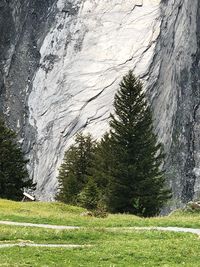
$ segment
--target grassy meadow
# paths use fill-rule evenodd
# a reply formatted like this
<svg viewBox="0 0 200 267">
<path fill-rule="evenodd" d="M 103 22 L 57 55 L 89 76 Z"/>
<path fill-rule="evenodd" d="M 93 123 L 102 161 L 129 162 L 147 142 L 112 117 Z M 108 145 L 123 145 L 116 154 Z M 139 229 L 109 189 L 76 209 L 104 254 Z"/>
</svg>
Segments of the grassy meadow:
<svg viewBox="0 0 200 267">
<path fill-rule="evenodd" d="M 0 220 L 7 220 L 19 222 L 27 222 L 77 226 L 81 226 L 81 229 L 69 230 L 59 230 L 17 226 L 0 225 L 0 245 L 6 243 L 17 243 L 22 242 L 26 243 L 47 244 L 68 244 L 91 245 L 90 247 L 70 249 L 62 248 L 20 247 L 4 248 L 0 248 L 0 266 L 50 266 L 54 267 L 71 266 L 87 266 L 91 267 L 102 266 L 150 266 L 154 267 L 161 266 L 187 266 L 196 267 L 200 266 L 200 240 L 197 235 L 186 233 L 180 233 L 140 230 L 132 230 L 125 228 L 132 226 L 176 226 L 200 228 L 200 213 L 186 213 L 179 211 L 175 212 L 169 216 L 145 219 L 130 215 L 110 215 L 106 218 L 101 218 L 87 217 L 81 215 L 85 210 L 81 208 L 69 206 L 59 203 L 44 203 L 36 202 L 32 203 L 24 202 L 15 202 L 4 200 L 0 200 Z"/>
</svg>

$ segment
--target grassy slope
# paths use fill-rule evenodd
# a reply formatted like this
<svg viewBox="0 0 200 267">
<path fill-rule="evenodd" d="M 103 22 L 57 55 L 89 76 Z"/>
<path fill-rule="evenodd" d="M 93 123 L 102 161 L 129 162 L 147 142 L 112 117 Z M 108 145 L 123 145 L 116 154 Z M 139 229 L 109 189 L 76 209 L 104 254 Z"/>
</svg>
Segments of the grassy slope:
<svg viewBox="0 0 200 267">
<path fill-rule="evenodd" d="M 148 266 L 152 267 L 163 266 L 167 267 L 180 266 L 196 267 L 200 266 L 200 246 L 199 237 L 191 234 L 149 231 L 127 231 L 122 228 L 116 231 L 105 229 L 105 226 L 132 226 L 159 225 L 168 226 L 175 225 L 193 227 L 200 227 L 200 214 L 186 214 L 179 212 L 167 217 L 146 219 L 142 219 L 135 216 L 125 215 L 109 215 L 108 218 L 100 219 L 80 216 L 80 213 L 84 211 L 82 208 L 73 207 L 57 203 L 18 203 L 4 200 L 0 200 L 0 220 L 8 220 L 28 222 L 36 222 L 56 224 L 75 225 L 85 226 L 83 229 L 71 230 L 58 230 L 0 225 L 0 243 L 9 242 L 18 242 L 22 240 L 26 242 L 44 243 L 91 244 L 91 248 L 78 249 L 46 248 L 36 248 L 20 247 L 0 249 L 0 266 L 39 266 L 57 267 L 68 266 L 84 266 L 88 267 L 105 266 Z"/>
<path fill-rule="evenodd" d="M 0 249 L 1 257 L 0 266 L 46 266 L 50 267 L 75 266 L 73 267 L 82 266 L 90 267 L 105 266 L 149 266 L 147 267 L 167 266 L 171 267 L 176 266 L 187 266 L 196 267 L 200 266 L 199 260 L 200 256 L 200 247 L 198 238 L 196 236 L 189 234 L 172 233 L 150 232 L 118 233 L 86 232 L 70 232 L 63 234 L 61 239 L 65 236 L 64 240 L 66 243 L 74 241 L 81 243 L 89 243 L 93 245 L 91 248 L 77 249 L 72 250 L 70 249 L 28 248 L 12 248 Z"/>
<path fill-rule="evenodd" d="M 140 218 L 136 216 L 130 215 L 120 214 L 114 215 L 110 214 L 107 218 L 101 219 L 102 218 L 87 217 L 81 216 L 81 213 L 85 211 L 83 208 L 75 207 L 59 203 L 46 203 L 36 202 L 32 203 L 28 202 L 14 202 L 6 200 L 0 200 L 0 220 L 8 220 L 20 222 L 45 223 L 49 224 L 68 225 L 90 227 L 114 227 L 145 226 L 177 226 L 195 228 L 200 228 L 200 213 L 190 213 L 192 212 L 185 213 L 178 211 L 169 216 L 150 218 Z"/>
</svg>

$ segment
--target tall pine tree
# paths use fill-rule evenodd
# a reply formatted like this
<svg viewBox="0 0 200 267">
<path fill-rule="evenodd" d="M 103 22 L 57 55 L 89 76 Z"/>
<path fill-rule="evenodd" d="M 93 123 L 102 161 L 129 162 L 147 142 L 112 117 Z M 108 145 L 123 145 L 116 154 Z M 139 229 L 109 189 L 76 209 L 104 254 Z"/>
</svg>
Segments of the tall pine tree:
<svg viewBox="0 0 200 267">
<path fill-rule="evenodd" d="M 32 181 L 29 177 L 27 172 L 26 165 L 28 161 L 24 159 L 24 157 L 20 147 L 19 146 L 16 141 L 16 137 L 15 133 L 8 128 L 6 126 L 2 119 L 0 119 L 0 198 L 5 198 L 15 200 L 21 200 L 23 196 L 23 192 L 24 188 L 32 188 L 35 186 Z"/>
<path fill-rule="evenodd" d="M 153 131 L 152 114 L 144 94 L 142 83 L 131 72 L 124 76 L 119 89 L 115 96 L 114 103 L 114 115 L 111 115 L 110 128 L 110 139 L 112 150 L 111 156 L 115 155 L 115 168 L 112 168 L 112 176 L 110 173 L 108 196 L 108 205 L 111 211 L 116 212 L 127 212 L 139 215 L 148 216 L 152 216 L 158 214 L 163 205 L 171 196 L 170 190 L 165 188 L 165 180 L 163 171 L 160 168 L 164 157 L 161 144 L 157 142 L 157 138 Z"/>
<path fill-rule="evenodd" d="M 75 143 L 65 153 L 64 157 L 63 162 L 60 167 L 58 178 L 58 193 L 56 198 L 60 201 L 71 204 L 77 204 L 79 194 L 87 183 L 88 182 L 88 178 L 91 174 L 91 171 L 94 155 L 95 144 L 92 139 L 90 135 L 85 136 L 81 134 L 78 134 L 75 139 Z"/>
</svg>

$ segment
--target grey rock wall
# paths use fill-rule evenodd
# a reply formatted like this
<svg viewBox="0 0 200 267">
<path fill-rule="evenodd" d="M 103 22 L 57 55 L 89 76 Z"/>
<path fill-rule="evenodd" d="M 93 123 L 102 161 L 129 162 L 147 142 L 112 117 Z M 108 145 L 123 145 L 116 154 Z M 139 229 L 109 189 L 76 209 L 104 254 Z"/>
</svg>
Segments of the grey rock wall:
<svg viewBox="0 0 200 267">
<path fill-rule="evenodd" d="M 28 108 L 27 103 L 27 98 L 31 89 L 32 80 L 39 65 L 40 57 L 40 47 L 43 39 L 50 26 L 53 19 L 54 0 L 41 1 L 19 0 L 13 0 L 9 1 L 5 0 L 1 0 L 0 3 L 0 82 L 0 108 L 4 115 L 10 127 L 17 131 L 18 135 L 21 139 L 21 142 L 26 142 L 24 147 L 27 151 L 30 150 L 27 146 L 27 140 L 30 140 L 30 136 L 31 132 L 26 132 L 27 136 L 24 135 L 27 127 Z"/>
<path fill-rule="evenodd" d="M 10 126 L 18 132 L 18 137 L 30 161 L 29 167 L 30 173 L 38 183 L 38 194 L 41 198 L 52 199 L 55 193 L 57 184 L 56 176 L 58 167 L 61 162 L 65 149 L 70 145 L 77 131 L 90 131 L 97 139 L 107 130 L 109 114 L 112 109 L 112 100 L 121 78 L 129 69 L 133 69 L 135 73 L 143 79 L 154 113 L 155 130 L 164 144 L 166 155 L 166 167 L 168 182 L 173 187 L 174 197 L 173 206 L 178 206 L 192 199 L 199 197 L 200 185 L 200 104 L 199 85 L 200 33 L 200 3 L 196 0 L 191 1 L 187 0 L 129 0 L 125 1 L 115 0 L 78 0 L 74 1 L 66 0 L 32 0 L 9 0 L 0 0 L 0 109 Z"/>
<path fill-rule="evenodd" d="M 158 42 L 150 77 L 154 77 L 156 70 L 158 71 L 158 78 L 153 81 L 149 89 L 152 103 L 154 108 L 155 122 L 155 126 L 161 139 L 164 143 L 167 157 L 166 168 L 169 181 L 173 189 L 174 195 L 174 206 L 187 202 L 198 196 L 199 186 L 198 187 L 199 175 L 199 145 L 199 120 L 198 116 L 199 108 L 199 57 L 199 5 L 198 1 L 193 1 L 192 6 L 190 1 L 163 1 L 161 6 L 162 18 L 161 33 Z"/>
</svg>

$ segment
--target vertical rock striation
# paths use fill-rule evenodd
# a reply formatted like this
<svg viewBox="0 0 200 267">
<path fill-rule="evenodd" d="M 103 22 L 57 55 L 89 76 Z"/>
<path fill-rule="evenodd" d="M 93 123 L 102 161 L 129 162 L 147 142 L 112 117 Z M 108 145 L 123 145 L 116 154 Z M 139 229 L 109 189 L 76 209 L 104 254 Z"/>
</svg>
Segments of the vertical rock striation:
<svg viewBox="0 0 200 267">
<path fill-rule="evenodd" d="M 161 10 L 162 22 L 161 27 L 161 31 L 148 81 L 149 81 L 149 92 L 154 111 L 155 121 L 155 126 L 161 139 L 164 144 L 167 157 L 166 168 L 169 180 L 172 186 L 174 194 L 174 199 L 178 200 L 172 204 L 180 206 L 180 202 L 184 203 L 190 201 L 198 195 L 198 181 L 200 177 L 198 175 L 198 167 L 199 163 L 198 156 L 199 151 L 198 142 L 198 129 L 199 125 L 198 121 L 199 97 L 199 72 L 198 68 L 199 56 L 199 10 L 200 12 L 198 0 L 193 1 L 192 6 L 190 1 L 167 1 L 162 1 Z M 154 78 L 157 72 L 157 79 Z"/>
<path fill-rule="evenodd" d="M 0 108 L 7 120 L 9 125 L 18 132 L 18 134 L 24 144 L 24 149 L 26 146 L 26 151 L 30 150 L 29 143 L 31 135 L 30 128 L 27 134 L 27 141 L 25 136 L 28 113 L 27 98 L 31 90 L 33 77 L 39 65 L 40 57 L 40 47 L 44 37 L 49 29 L 53 19 L 54 0 L 43 1 L 32 0 L 13 0 L 9 1 L 5 0 L 0 0 L 0 83 Z"/>
<path fill-rule="evenodd" d="M 17 132 L 26 152 L 30 159 L 30 173 L 38 183 L 38 194 L 41 198 L 52 199 L 55 193 L 57 183 L 56 179 L 57 171 L 65 150 L 71 143 L 75 134 L 80 130 L 91 132 L 97 139 L 108 129 L 108 119 L 112 106 L 113 96 L 123 75 L 130 69 L 142 78 L 154 111 L 155 130 L 164 145 L 167 157 L 165 165 L 169 182 L 173 189 L 175 201 L 173 205 L 179 205 L 192 199 L 198 197 L 200 188 L 200 111 L 199 78 L 200 40 L 200 5 L 197 0 L 190 1 L 186 0 L 107 0 L 23 0 L 14 1 L 0 0 L 0 108 L 9 123 Z"/>
</svg>

